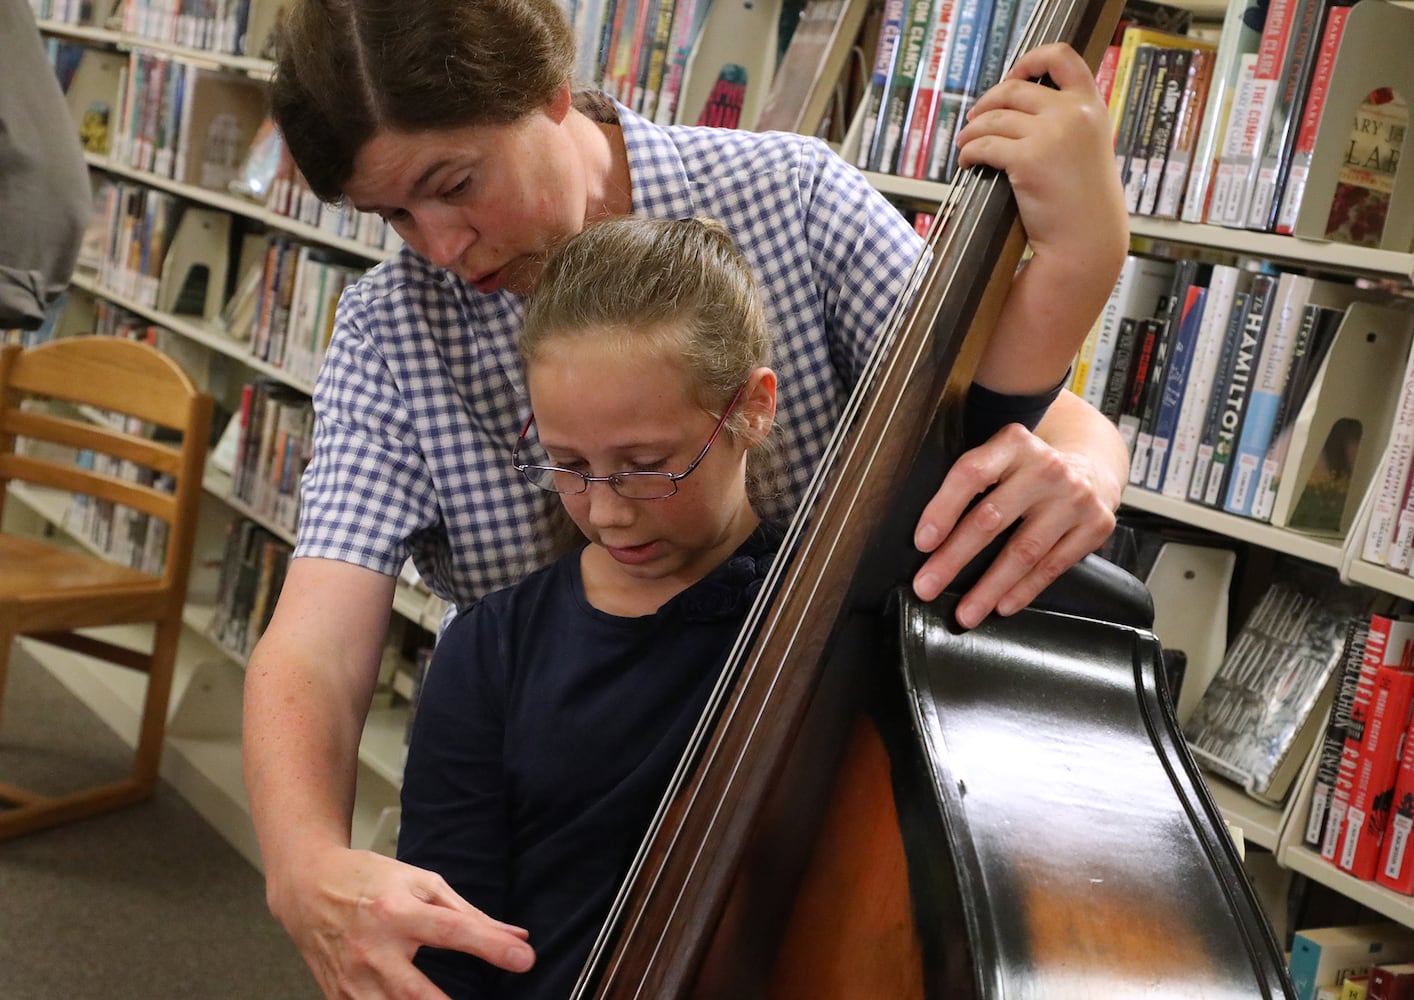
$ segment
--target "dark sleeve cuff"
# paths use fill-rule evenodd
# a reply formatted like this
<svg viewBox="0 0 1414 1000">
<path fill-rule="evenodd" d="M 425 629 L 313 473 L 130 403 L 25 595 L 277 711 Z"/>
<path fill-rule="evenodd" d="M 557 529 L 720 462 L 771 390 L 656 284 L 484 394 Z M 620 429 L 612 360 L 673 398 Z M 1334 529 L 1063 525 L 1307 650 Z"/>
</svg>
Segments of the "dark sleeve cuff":
<svg viewBox="0 0 1414 1000">
<path fill-rule="evenodd" d="M 1028 430 L 1034 430 L 1050 406 L 1058 396 L 1069 377 L 1063 380 L 1050 390 L 1035 394 L 1020 395 L 996 392 L 975 383 L 970 386 L 964 401 L 963 420 L 964 448 L 969 449 L 982 444 L 1004 427 L 1013 423 L 1020 423 Z"/>
</svg>

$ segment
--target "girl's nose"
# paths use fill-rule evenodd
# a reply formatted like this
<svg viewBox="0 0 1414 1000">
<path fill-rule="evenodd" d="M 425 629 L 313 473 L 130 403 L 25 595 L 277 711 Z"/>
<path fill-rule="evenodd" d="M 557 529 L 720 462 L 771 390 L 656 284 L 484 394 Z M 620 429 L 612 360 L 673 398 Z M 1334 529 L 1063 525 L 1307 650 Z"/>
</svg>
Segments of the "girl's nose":
<svg viewBox="0 0 1414 1000">
<path fill-rule="evenodd" d="M 590 483 L 585 498 L 589 506 L 589 521 L 597 528 L 623 526 L 632 520 L 632 505 L 636 502 L 619 496 L 608 482 L 597 481 Z"/>
</svg>

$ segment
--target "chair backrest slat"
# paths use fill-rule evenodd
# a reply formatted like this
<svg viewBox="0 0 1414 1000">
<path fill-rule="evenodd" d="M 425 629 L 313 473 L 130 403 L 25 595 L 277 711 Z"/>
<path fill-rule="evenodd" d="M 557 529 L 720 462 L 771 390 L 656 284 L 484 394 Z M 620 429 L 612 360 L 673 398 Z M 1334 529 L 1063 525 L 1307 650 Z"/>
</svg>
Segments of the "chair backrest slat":
<svg viewBox="0 0 1414 1000">
<path fill-rule="evenodd" d="M 115 429 L 50 414 L 14 409 L 0 410 L 0 434 L 12 435 L 74 448 L 86 449 L 112 456 L 169 475 L 176 475 L 181 469 L 181 453 L 179 447 L 159 443 Z"/>
<path fill-rule="evenodd" d="M 132 341 L 106 337 L 86 337 L 83 351 L 64 350 L 77 338 L 63 338 L 29 349 L 16 358 L 9 382 L 15 390 L 79 402 L 130 415 L 168 427 L 184 428 L 189 415 L 189 396 L 196 391 L 190 379 L 175 361 L 156 350 L 131 351 Z"/>
<path fill-rule="evenodd" d="M 161 519 L 170 524 L 175 520 L 177 508 L 174 496 L 160 489 L 62 463 L 17 454 L 0 454 L 0 481 L 17 480 L 43 487 L 50 487 L 109 501 Z"/>
</svg>

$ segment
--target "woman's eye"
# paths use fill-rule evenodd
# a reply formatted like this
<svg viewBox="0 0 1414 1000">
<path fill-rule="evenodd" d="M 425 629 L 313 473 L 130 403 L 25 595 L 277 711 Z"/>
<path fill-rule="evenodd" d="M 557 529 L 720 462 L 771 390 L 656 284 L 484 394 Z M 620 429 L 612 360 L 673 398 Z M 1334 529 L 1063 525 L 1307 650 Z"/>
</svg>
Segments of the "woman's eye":
<svg viewBox="0 0 1414 1000">
<path fill-rule="evenodd" d="M 443 191 L 439 196 L 445 200 L 454 199 L 467 193 L 470 188 L 470 177 L 464 177 L 455 184 Z"/>
</svg>

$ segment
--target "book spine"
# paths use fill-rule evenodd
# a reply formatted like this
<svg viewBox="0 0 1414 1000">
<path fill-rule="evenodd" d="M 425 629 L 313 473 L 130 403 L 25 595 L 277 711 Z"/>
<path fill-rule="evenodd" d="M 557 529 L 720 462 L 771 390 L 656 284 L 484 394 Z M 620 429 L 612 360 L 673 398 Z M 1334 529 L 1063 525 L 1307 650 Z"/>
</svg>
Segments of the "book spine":
<svg viewBox="0 0 1414 1000">
<path fill-rule="evenodd" d="M 1390 432 L 1378 487 L 1371 508 L 1361 549 L 1361 559 L 1379 565 L 1384 565 L 1410 475 L 1410 466 L 1414 456 L 1414 351 L 1411 351 L 1406 360 L 1394 422 Z"/>
<path fill-rule="evenodd" d="M 1236 267 L 1216 264 L 1210 276 L 1199 333 L 1177 423 L 1174 429 L 1169 459 L 1162 487 L 1163 494 L 1178 500 L 1186 499 L 1189 483 L 1192 478 L 1203 418 L 1207 410 L 1223 347 L 1223 337 L 1240 275 Z"/>
<path fill-rule="evenodd" d="M 1220 426 L 1220 416 L 1238 346 L 1241 342 L 1241 331 L 1250 292 L 1244 289 L 1235 295 L 1230 311 L 1228 325 L 1224 332 L 1220 355 L 1215 371 L 1215 378 L 1207 409 L 1203 416 L 1198 444 L 1195 453 L 1194 466 L 1188 489 L 1187 500 L 1202 503 Z"/>
<path fill-rule="evenodd" d="M 1404 732 L 1397 772 L 1391 800 L 1389 826 L 1380 850 L 1375 873 L 1375 881 L 1389 889 L 1406 895 L 1414 893 L 1414 852 L 1410 834 L 1414 832 L 1414 741 L 1414 721 Z"/>
<path fill-rule="evenodd" d="M 880 27 L 861 129 L 860 145 L 855 165 L 862 169 L 867 169 L 871 161 L 885 98 L 898 48 L 905 8 L 904 0 L 886 0 L 883 17 Z"/>
<path fill-rule="evenodd" d="M 1251 512 L 1254 518 L 1265 521 L 1270 519 L 1282 468 L 1286 459 L 1290 438 L 1290 426 L 1303 405 L 1320 361 L 1319 329 L 1321 322 L 1322 307 L 1308 303 L 1303 309 L 1292 351 L 1291 369 L 1272 425 L 1271 441 L 1263 458 Z"/>
<path fill-rule="evenodd" d="M 1278 193 L 1289 166 L 1292 140 L 1298 128 L 1304 99 L 1320 40 L 1320 29 L 1328 0 L 1300 0 L 1296 8 L 1294 22 L 1278 77 L 1279 85 L 1276 91 L 1267 133 L 1261 149 L 1253 184 L 1253 195 L 1247 221 L 1248 228 L 1263 231 L 1273 228 L 1278 205 Z"/>
<path fill-rule="evenodd" d="M 1218 40 L 1212 77 L 1194 150 L 1180 218 L 1187 222 L 1201 223 L 1207 220 L 1210 189 L 1230 114 L 1234 93 L 1240 81 L 1243 55 L 1256 51 L 1267 12 L 1267 5 L 1256 0 L 1229 0 Z"/>
<path fill-rule="evenodd" d="M 910 110 L 907 131 L 899 171 L 900 175 L 920 179 L 926 176 L 927 161 L 932 142 L 941 82 L 942 63 L 949 44 L 955 5 L 953 0 L 938 0 L 920 68 L 918 83 Z"/>
<path fill-rule="evenodd" d="M 1319 852 L 1323 841 L 1341 756 L 1351 719 L 1351 712 L 1360 675 L 1369 623 L 1356 618 L 1348 626 L 1342 657 L 1341 676 L 1333 702 L 1327 727 L 1323 736 L 1314 778 L 1311 802 L 1303 835 L 1303 843 Z"/>
<path fill-rule="evenodd" d="M 1166 372 L 1158 410 L 1155 420 L 1149 460 L 1144 485 L 1148 490 L 1159 491 L 1162 487 L 1183 400 L 1189 385 L 1193 362 L 1207 296 L 1207 289 L 1193 284 L 1187 292 L 1179 321 L 1178 334 L 1174 341 L 1172 356 Z"/>
<path fill-rule="evenodd" d="M 1330 9 L 1302 113 L 1301 122 L 1293 148 L 1286 186 L 1282 194 L 1275 231 L 1288 236 L 1292 233 L 1305 188 L 1322 112 L 1331 81 L 1333 68 L 1341 37 L 1349 12 L 1349 7 L 1337 6 Z"/>
<path fill-rule="evenodd" d="M 1268 332 L 1263 339 L 1262 350 L 1249 391 L 1245 415 L 1233 455 L 1230 482 L 1224 501 L 1224 510 L 1246 517 L 1251 514 L 1261 464 L 1271 440 L 1277 412 L 1289 373 L 1302 310 L 1314 284 L 1313 278 L 1286 272 L 1281 275 L 1269 308 Z"/>
<path fill-rule="evenodd" d="M 1370 615 L 1361 665 L 1351 703 L 1350 719 L 1347 726 L 1320 853 L 1323 858 L 1335 864 L 1339 864 L 1340 849 L 1346 838 L 1345 831 L 1350 818 L 1349 807 L 1359 765 L 1359 758 L 1374 698 L 1375 679 L 1391 640 L 1395 622 L 1391 617 L 1377 613 Z"/>
<path fill-rule="evenodd" d="M 909 15 L 904 24 L 899 41 L 899 49 L 886 99 L 881 111 L 882 141 L 870 155 L 870 169 L 883 172 L 893 172 L 897 167 L 901 142 L 907 125 L 907 116 L 926 42 L 929 36 L 934 4 L 929 0 L 912 0 L 909 6 Z"/>
<path fill-rule="evenodd" d="M 1414 690 L 1414 672 L 1389 662 L 1392 649 L 1386 647 L 1386 661 L 1377 670 L 1370 710 L 1359 752 L 1359 761 L 1346 813 L 1346 825 L 1338 860 L 1340 868 L 1358 878 L 1369 880 L 1374 877 L 1380 848 L 1388 818 L 1390 799 L 1397 772 L 1399 744 L 1408 724 L 1411 694 Z"/>
<path fill-rule="evenodd" d="M 1219 506 L 1227 488 L 1234 454 L 1246 409 L 1254 366 L 1260 354 L 1269 316 L 1268 305 L 1276 280 L 1267 274 L 1254 277 L 1247 310 L 1244 316 L 1240 342 L 1236 349 L 1232 375 L 1226 387 L 1219 419 L 1219 428 L 1204 496 L 1204 503 L 1209 506 Z"/>
</svg>

